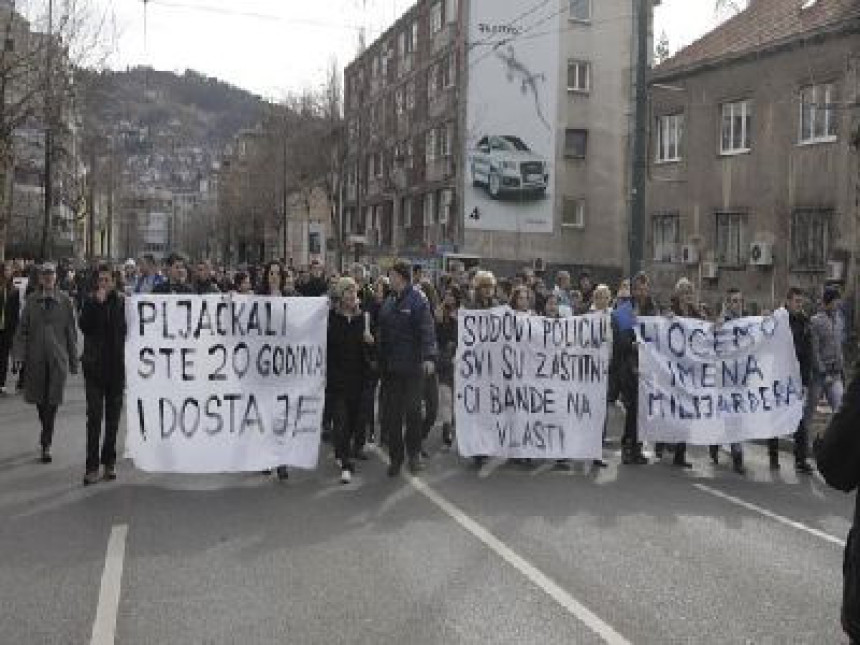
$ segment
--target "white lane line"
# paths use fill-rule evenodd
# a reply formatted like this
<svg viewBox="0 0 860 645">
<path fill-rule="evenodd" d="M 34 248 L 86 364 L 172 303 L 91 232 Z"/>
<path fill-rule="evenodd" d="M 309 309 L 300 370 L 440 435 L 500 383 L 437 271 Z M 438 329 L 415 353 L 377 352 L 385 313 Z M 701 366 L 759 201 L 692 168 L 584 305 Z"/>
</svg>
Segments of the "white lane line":
<svg viewBox="0 0 860 645">
<path fill-rule="evenodd" d="M 819 530 L 773 512 L 761 507 L 720 491 L 696 482 L 693 486 L 701 491 L 727 501 L 794 529 L 805 532 L 818 538 L 844 548 L 846 544 L 844 540 L 841 539 Z"/>
<path fill-rule="evenodd" d="M 113 645 L 115 641 L 116 626 L 121 587 L 126 542 L 128 531 L 128 524 L 113 525 L 108 543 L 104 570 L 102 576 L 97 610 L 92 632 L 91 645 Z"/>
<path fill-rule="evenodd" d="M 631 645 L 631 643 L 549 577 L 514 551 L 481 525 L 438 493 L 419 478 L 406 474 L 406 479 L 413 487 L 469 533 L 476 538 L 503 560 L 518 571 L 538 588 L 557 602 L 566 611 L 585 625 L 609 645 Z M 378 455 L 384 462 L 388 463 L 387 455 L 375 448 Z"/>
</svg>

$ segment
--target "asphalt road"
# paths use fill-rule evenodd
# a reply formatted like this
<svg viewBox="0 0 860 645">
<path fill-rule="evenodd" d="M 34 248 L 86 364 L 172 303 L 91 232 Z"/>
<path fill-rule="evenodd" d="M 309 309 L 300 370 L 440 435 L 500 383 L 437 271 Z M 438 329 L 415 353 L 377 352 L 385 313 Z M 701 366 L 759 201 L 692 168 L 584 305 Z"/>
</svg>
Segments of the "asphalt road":
<svg viewBox="0 0 860 645">
<path fill-rule="evenodd" d="M 53 465 L 37 464 L 37 415 L 15 395 L 0 402 L 0 644 L 115 642 L 120 643 L 620 643 L 845 643 L 838 625 L 842 542 L 850 525 L 852 499 L 828 488 L 818 476 L 796 478 L 787 453 L 780 473 L 769 472 L 763 447 L 747 446 L 748 476 L 740 478 L 725 464 L 712 468 L 704 449 L 691 449 L 695 470 L 683 473 L 666 464 L 622 468 L 617 449 L 608 449 L 609 469 L 597 472 L 583 464 L 566 473 L 538 463 L 525 467 L 493 462 L 479 473 L 454 454 L 441 452 L 435 435 L 429 445 L 431 455 L 419 480 L 386 478 L 384 462 L 375 454 L 349 486 L 342 486 L 328 452 L 315 473 L 294 472 L 285 484 L 259 475 L 195 477 L 148 475 L 121 461 L 118 482 L 83 488 L 84 412 L 82 383 L 74 381 L 58 420 Z"/>
</svg>

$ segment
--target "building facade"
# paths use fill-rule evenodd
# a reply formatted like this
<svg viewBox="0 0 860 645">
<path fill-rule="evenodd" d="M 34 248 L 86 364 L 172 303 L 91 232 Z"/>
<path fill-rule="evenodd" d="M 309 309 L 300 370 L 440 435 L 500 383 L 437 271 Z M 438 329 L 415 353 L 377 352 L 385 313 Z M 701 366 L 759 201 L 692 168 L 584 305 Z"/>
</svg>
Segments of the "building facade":
<svg viewBox="0 0 860 645">
<path fill-rule="evenodd" d="M 473 229 L 465 225 L 462 189 L 464 182 L 464 104 L 470 68 L 467 28 L 470 3 L 463 0 L 421 0 L 345 69 L 346 164 L 343 217 L 344 237 L 355 257 L 384 262 L 398 255 L 440 269 L 445 254 L 451 252 L 479 257 L 482 265 L 507 275 L 536 261 L 551 268 L 589 268 L 604 280 L 617 279 L 627 264 L 627 234 L 632 103 L 637 1 L 629 0 L 556 0 L 523 13 L 511 24 L 520 31 L 509 39 L 541 36 L 548 20 L 560 21 L 557 134 L 552 185 L 548 193 L 552 202 L 552 232 L 532 233 Z"/>
<path fill-rule="evenodd" d="M 860 252 L 858 160 L 858 65 L 860 61 L 860 6 L 853 0 L 753 0 L 749 8 L 656 68 L 650 77 L 651 135 L 645 258 L 658 290 L 666 297 L 677 279 L 685 275 L 699 285 L 703 299 L 717 309 L 728 287 L 740 288 L 746 296 L 750 313 L 778 307 L 789 285 L 802 287 L 819 296 L 825 282 L 842 284 L 855 301 L 857 292 L 857 257 Z"/>
</svg>

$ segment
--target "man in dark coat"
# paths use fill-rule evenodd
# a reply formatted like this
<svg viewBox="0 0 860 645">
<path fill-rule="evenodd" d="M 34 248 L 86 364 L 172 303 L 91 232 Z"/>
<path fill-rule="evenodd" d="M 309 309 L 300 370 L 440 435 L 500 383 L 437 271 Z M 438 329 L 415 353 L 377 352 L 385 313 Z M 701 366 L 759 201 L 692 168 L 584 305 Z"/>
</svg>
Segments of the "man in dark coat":
<svg viewBox="0 0 860 645">
<path fill-rule="evenodd" d="M 110 481 L 116 479 L 116 439 L 122 407 L 125 381 L 125 362 L 124 351 L 127 328 L 126 323 L 124 298 L 117 290 L 113 275 L 109 266 L 103 265 L 98 267 L 96 289 L 84 301 L 79 325 L 84 337 L 84 352 L 81 360 L 85 377 L 87 412 L 87 453 L 84 486 L 98 482 L 99 465 L 104 465 L 104 479 Z M 104 441 L 100 451 L 101 426 L 104 417 Z"/>
<path fill-rule="evenodd" d="M 185 258 L 178 254 L 172 254 L 168 260 L 167 279 L 156 285 L 152 290 L 151 294 L 194 294 L 194 289 L 187 282 L 187 270 Z"/>
<path fill-rule="evenodd" d="M 845 492 L 855 491 L 860 483 L 860 371 L 859 369 L 843 399 L 843 405 L 834 416 L 822 439 L 816 443 L 815 452 L 818 468 L 829 485 Z M 849 534 L 845 550 L 843 571 L 844 581 L 842 616 L 843 627 L 854 645 L 860 644 L 860 497 L 856 497 L 854 521 Z"/>
<path fill-rule="evenodd" d="M 44 464 L 52 461 L 51 448 L 57 411 L 63 400 L 66 380 L 69 373 L 76 374 L 78 370 L 77 335 L 74 306 L 69 297 L 56 287 L 56 267 L 47 262 L 39 269 L 39 288 L 28 297 L 17 332 L 13 352 L 16 359 L 27 364 L 24 380 L 25 401 L 37 406 L 41 427 L 41 459 Z"/>
<path fill-rule="evenodd" d="M 788 290 L 785 306 L 789 314 L 789 324 L 791 329 L 795 351 L 800 367 L 802 383 L 807 392 L 811 382 L 813 354 L 810 321 L 803 311 L 804 299 L 804 294 L 801 289 L 793 287 Z M 805 474 L 812 474 L 813 470 L 807 461 L 808 445 L 808 427 L 812 419 L 805 416 L 801 420 L 794 435 L 794 446 L 795 468 L 798 473 Z M 778 437 L 768 440 L 768 448 L 771 470 L 779 470 Z M 805 406 L 807 410 L 811 407 Z"/>
<path fill-rule="evenodd" d="M 613 315 L 613 350 L 611 370 L 614 382 L 610 399 L 620 398 L 625 407 L 625 422 L 622 440 L 622 463 L 628 465 L 643 465 L 649 463 L 642 453 L 642 445 L 638 437 L 638 352 L 634 328 L 637 316 L 657 316 L 657 308 L 650 296 L 650 280 L 646 273 L 638 273 L 631 282 L 632 298 L 629 302 L 620 303 Z"/>
<path fill-rule="evenodd" d="M 393 294 L 385 302 L 380 313 L 379 334 L 379 356 L 385 382 L 385 410 L 383 416 L 391 461 L 388 473 L 391 478 L 399 474 L 404 458 L 404 420 L 406 426 L 405 451 L 408 456 L 410 470 L 414 475 L 420 468 L 419 456 L 422 438 L 420 406 L 423 376 L 434 372 L 437 353 L 434 323 L 427 299 L 412 285 L 411 266 L 408 262 L 397 261 L 389 274 Z"/>
<path fill-rule="evenodd" d="M 6 263 L 0 266 L 0 394 L 6 394 L 6 380 L 9 367 L 9 359 L 15 332 L 18 324 L 20 313 L 20 294 L 12 280 L 12 268 L 10 264 Z"/>
</svg>

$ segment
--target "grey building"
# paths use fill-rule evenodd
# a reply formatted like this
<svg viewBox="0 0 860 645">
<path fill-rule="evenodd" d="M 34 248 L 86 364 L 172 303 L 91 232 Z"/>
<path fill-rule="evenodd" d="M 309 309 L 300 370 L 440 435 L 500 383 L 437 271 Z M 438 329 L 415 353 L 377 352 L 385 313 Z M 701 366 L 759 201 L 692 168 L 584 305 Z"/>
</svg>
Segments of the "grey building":
<svg viewBox="0 0 860 645">
<path fill-rule="evenodd" d="M 633 129 L 632 91 L 635 66 L 636 0 L 553 0 L 548 4 L 524 3 L 523 17 L 517 22 L 518 38 L 539 38 L 550 28 L 560 28 L 557 136 L 552 183 L 553 215 L 552 233 L 477 230 L 466 227 L 461 188 L 463 176 L 463 105 L 469 46 L 465 26 L 470 4 L 461 0 L 421 0 L 345 69 L 346 164 L 343 227 L 349 253 L 383 265 L 395 256 L 405 256 L 438 268 L 447 251 L 478 257 L 484 266 L 508 275 L 537 261 L 549 268 L 591 269 L 599 278 L 615 281 L 628 265 L 628 228 L 631 138 Z"/>
<path fill-rule="evenodd" d="M 667 297 L 676 279 L 686 275 L 699 285 L 704 300 L 717 308 L 727 288 L 738 287 L 745 293 L 750 312 L 779 307 L 787 287 L 794 285 L 807 289 L 815 297 L 827 282 L 843 284 L 850 300 L 856 301 L 858 284 L 857 257 L 860 252 L 858 160 L 858 89 L 860 57 L 860 4 L 855 0 L 753 0 L 747 9 L 654 69 L 650 77 L 651 129 L 645 259 L 659 292 Z"/>
</svg>

